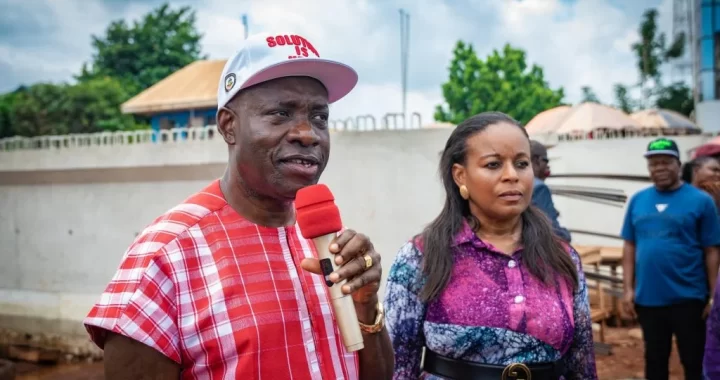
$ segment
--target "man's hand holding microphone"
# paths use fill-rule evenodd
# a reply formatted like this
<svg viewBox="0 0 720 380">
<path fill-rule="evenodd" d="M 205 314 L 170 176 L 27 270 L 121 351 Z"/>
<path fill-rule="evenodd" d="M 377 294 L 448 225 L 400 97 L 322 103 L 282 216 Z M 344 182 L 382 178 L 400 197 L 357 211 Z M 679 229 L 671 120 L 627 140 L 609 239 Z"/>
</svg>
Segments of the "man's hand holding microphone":
<svg viewBox="0 0 720 380">
<path fill-rule="evenodd" d="M 329 288 L 337 321 L 347 350 L 351 352 L 363 349 L 362 330 L 367 333 L 376 333 L 383 328 L 383 311 L 377 294 L 382 273 L 381 258 L 366 235 L 348 229 L 343 231 L 339 211 L 334 202 L 334 197 L 325 185 L 313 185 L 300 190 L 296 198 L 297 219 L 303 236 L 314 241 L 319 258 L 305 258 L 301 264 L 303 269 L 319 275 L 323 275 Z"/>
</svg>

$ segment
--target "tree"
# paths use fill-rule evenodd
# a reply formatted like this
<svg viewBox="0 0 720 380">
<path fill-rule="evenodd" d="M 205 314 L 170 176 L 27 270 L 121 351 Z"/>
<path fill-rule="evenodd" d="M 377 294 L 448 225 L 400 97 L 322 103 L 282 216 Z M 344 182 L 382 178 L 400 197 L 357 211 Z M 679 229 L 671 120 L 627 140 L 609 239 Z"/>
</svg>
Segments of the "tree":
<svg viewBox="0 0 720 380">
<path fill-rule="evenodd" d="M 121 112 L 119 105 L 130 98 L 120 81 L 107 77 L 86 81 L 66 88 L 65 101 L 66 122 L 69 133 L 89 133 L 105 131 L 129 130 L 137 127 L 133 116 Z"/>
<path fill-rule="evenodd" d="M 39 83 L 29 87 L 24 91 L 17 94 L 13 102 L 12 117 L 13 129 L 17 135 L 29 137 L 33 136 L 67 134 L 69 129 L 66 123 L 65 91 L 68 89 L 66 84 L 59 85 L 48 83 Z"/>
<path fill-rule="evenodd" d="M 614 84 L 614 92 L 615 96 L 616 106 L 626 113 L 632 113 L 635 107 L 634 100 L 630 97 L 628 87 L 622 84 Z"/>
<path fill-rule="evenodd" d="M 676 35 L 674 40 L 668 45 L 666 42 L 666 37 L 665 33 L 659 32 L 657 24 L 658 10 L 654 9 L 647 9 L 643 15 L 643 19 L 639 27 L 640 41 L 631 45 L 631 49 L 635 54 L 637 58 L 637 65 L 640 76 L 640 84 L 645 101 L 645 105 L 652 103 L 652 98 L 660 92 L 662 92 L 661 71 L 662 64 L 666 63 L 683 55 L 685 47 L 685 35 L 682 33 Z M 654 88 L 646 88 L 649 79 L 654 81 Z"/>
<path fill-rule="evenodd" d="M 120 82 L 111 78 L 98 78 L 74 85 L 42 83 L 34 85 L 21 92 L 17 92 L 13 95 L 9 122 L 13 128 L 12 135 L 30 136 L 53 135 L 73 133 L 91 133 L 105 131 L 129 130 L 144 127 L 136 123 L 135 118 L 131 115 L 122 114 L 118 105 L 130 98 Z M 0 117 L 2 114 L 2 100 L 0 100 Z"/>
<path fill-rule="evenodd" d="M 662 84 L 662 66 L 683 56 L 685 49 L 685 33 L 676 34 L 671 44 L 666 42 L 667 38 L 665 34 L 658 32 L 657 19 L 659 15 L 657 9 L 649 9 L 644 12 L 643 17 L 638 29 L 640 41 L 631 45 L 631 51 L 635 52 L 639 77 L 639 84 L 629 86 L 617 83 L 614 87 L 616 106 L 628 114 L 639 108 L 655 107 L 673 110 L 689 116 L 694 107 L 691 90 L 684 83 L 675 83 L 667 87 Z M 630 94 L 630 89 L 639 87 L 641 92 L 641 99 L 635 101 Z"/>
<path fill-rule="evenodd" d="M 536 65 L 528 66 L 525 52 L 506 44 L 501 52 L 495 50 L 483 61 L 478 58 L 472 45 L 458 40 L 453 52 L 453 58 L 450 63 L 448 81 L 441 86 L 445 104 L 436 106 L 435 120 L 457 124 L 473 115 L 486 111 L 498 111 L 505 112 L 524 124 L 541 111 L 561 105 L 564 94 L 563 88 L 551 89 L 545 80 L 542 68 Z"/>
<path fill-rule="evenodd" d="M 4 138 L 11 137 L 16 135 L 14 125 L 14 107 L 15 101 L 19 94 L 26 91 L 26 87 L 22 86 L 14 91 L 0 95 L 0 138 Z"/>
<path fill-rule="evenodd" d="M 103 37 L 93 36 L 92 44 L 94 51 L 92 62 L 83 66 L 76 85 L 41 83 L 0 96 L 0 138 L 17 135 L 32 136 L 126 130 L 146 127 L 140 118 L 120 113 L 120 105 L 134 95 L 195 60 L 203 58 L 200 54 L 200 36 L 195 27 L 195 14 L 188 6 L 172 11 L 168 4 L 164 4 L 130 26 L 123 20 L 114 21 L 108 26 Z"/>
<path fill-rule="evenodd" d="M 201 53 L 200 41 L 202 36 L 195 27 L 195 13 L 188 6 L 172 11 L 167 2 L 144 16 L 141 21 L 136 21 L 130 26 L 123 20 L 114 21 L 107 28 L 104 36 L 92 36 L 92 45 L 94 50 L 92 61 L 83 65 L 81 73 L 77 78 L 80 82 L 105 77 L 117 78 L 132 96 L 151 86 L 171 74 L 196 60 L 205 58 Z"/>
<path fill-rule="evenodd" d="M 596 94 L 592 88 L 588 86 L 584 86 L 581 88 L 583 99 L 582 97 L 581 103 L 586 102 L 588 102 L 601 103 Z"/>
<path fill-rule="evenodd" d="M 672 85 L 662 88 L 656 100 L 656 106 L 659 108 L 667 109 L 676 111 L 689 117 L 694 109 L 694 101 L 692 91 L 687 85 L 681 82 L 679 82 Z"/>
</svg>

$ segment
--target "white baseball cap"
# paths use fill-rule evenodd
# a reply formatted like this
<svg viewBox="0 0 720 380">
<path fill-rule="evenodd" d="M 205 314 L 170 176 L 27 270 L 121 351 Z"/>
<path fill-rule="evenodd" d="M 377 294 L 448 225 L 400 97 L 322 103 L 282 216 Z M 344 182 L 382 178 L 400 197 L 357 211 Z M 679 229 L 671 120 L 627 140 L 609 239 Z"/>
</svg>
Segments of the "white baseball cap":
<svg viewBox="0 0 720 380">
<path fill-rule="evenodd" d="M 294 34 L 279 34 L 262 33 L 249 36 L 241 45 L 239 49 L 225 64 L 219 83 L 217 100 L 219 109 L 224 106 L 240 91 L 251 86 L 267 81 L 279 78 L 293 76 L 305 76 L 315 78 L 325 86 L 328 92 L 329 104 L 339 100 L 349 93 L 358 82 L 358 74 L 349 66 L 339 62 L 320 58 L 319 52 L 311 42 L 302 36 Z"/>
</svg>

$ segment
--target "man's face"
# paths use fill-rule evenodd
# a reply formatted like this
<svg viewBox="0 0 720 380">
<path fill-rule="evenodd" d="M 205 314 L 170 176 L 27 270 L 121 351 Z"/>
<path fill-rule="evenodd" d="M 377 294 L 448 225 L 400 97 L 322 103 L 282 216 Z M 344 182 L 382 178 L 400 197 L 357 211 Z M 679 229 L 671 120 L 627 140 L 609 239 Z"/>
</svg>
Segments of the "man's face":
<svg viewBox="0 0 720 380">
<path fill-rule="evenodd" d="M 654 155 L 647 158 L 647 161 L 650 178 L 657 188 L 663 189 L 667 189 L 671 188 L 678 183 L 680 176 L 680 165 L 679 161 L 676 157 L 669 155 Z"/>
<path fill-rule="evenodd" d="M 533 154 L 532 161 L 532 165 L 534 174 L 536 178 L 541 179 L 545 179 L 549 170 L 549 160 L 547 156 L 547 149 L 537 149 Z"/>
<path fill-rule="evenodd" d="M 289 77 L 269 81 L 244 90 L 224 109 L 218 112 L 218 126 L 230 148 L 230 165 L 234 165 L 246 190 L 255 193 L 251 195 L 276 199 L 293 200 L 298 189 L 317 183 L 328 162 L 330 147 L 328 125 L 329 109 L 327 91 L 319 81 L 306 77 Z"/>
</svg>

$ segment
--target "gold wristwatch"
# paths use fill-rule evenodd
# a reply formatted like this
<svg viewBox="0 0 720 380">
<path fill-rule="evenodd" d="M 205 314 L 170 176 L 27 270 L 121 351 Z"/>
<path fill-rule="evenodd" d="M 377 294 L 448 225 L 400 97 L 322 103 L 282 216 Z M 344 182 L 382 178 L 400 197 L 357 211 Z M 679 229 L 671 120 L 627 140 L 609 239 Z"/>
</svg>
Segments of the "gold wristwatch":
<svg viewBox="0 0 720 380">
<path fill-rule="evenodd" d="M 361 331 L 368 334 L 374 334 L 379 332 L 383 329 L 384 325 L 384 309 L 382 304 L 379 300 L 376 306 L 376 318 L 373 325 L 368 325 L 358 322 L 360 327 Z"/>
</svg>

